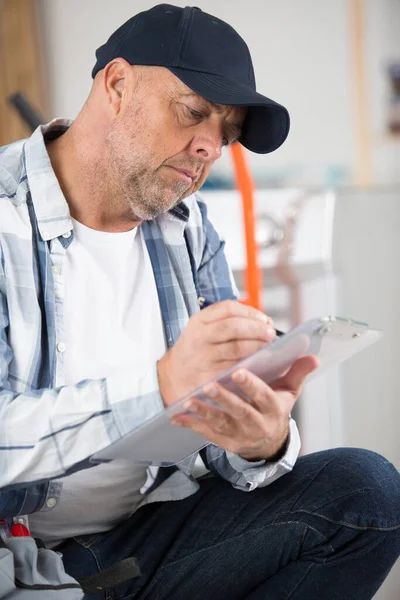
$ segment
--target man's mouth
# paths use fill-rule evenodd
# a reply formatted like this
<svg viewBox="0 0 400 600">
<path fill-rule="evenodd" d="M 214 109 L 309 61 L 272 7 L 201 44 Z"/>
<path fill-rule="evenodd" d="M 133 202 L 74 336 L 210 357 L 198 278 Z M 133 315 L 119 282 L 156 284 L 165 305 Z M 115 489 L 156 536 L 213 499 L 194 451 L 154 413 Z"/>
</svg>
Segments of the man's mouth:
<svg viewBox="0 0 400 600">
<path fill-rule="evenodd" d="M 193 184 L 196 180 L 198 178 L 198 174 L 194 171 L 188 169 L 166 165 L 165 165 L 172 169 L 179 174 L 182 178 L 186 179 L 188 183 Z"/>
</svg>

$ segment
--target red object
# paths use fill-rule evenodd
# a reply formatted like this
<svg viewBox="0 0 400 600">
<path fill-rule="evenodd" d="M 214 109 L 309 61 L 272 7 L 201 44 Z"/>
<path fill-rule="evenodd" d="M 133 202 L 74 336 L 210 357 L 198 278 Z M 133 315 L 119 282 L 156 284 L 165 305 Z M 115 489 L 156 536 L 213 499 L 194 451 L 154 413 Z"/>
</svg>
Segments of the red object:
<svg viewBox="0 0 400 600">
<path fill-rule="evenodd" d="M 239 300 L 244 304 L 248 304 L 260 310 L 263 310 L 261 297 L 262 281 L 262 273 L 258 261 L 258 249 L 255 237 L 255 222 L 256 220 L 254 206 L 254 187 L 253 183 L 246 159 L 244 149 L 239 142 L 231 145 L 231 150 L 233 161 L 237 188 L 241 195 L 242 199 L 243 216 L 245 235 L 246 255 L 247 263 L 245 271 L 245 282 L 247 298 Z"/>
<path fill-rule="evenodd" d="M 14 523 L 11 527 L 10 530 L 12 536 L 15 537 L 29 537 L 30 533 L 27 527 L 23 524 L 18 523 Z"/>
</svg>

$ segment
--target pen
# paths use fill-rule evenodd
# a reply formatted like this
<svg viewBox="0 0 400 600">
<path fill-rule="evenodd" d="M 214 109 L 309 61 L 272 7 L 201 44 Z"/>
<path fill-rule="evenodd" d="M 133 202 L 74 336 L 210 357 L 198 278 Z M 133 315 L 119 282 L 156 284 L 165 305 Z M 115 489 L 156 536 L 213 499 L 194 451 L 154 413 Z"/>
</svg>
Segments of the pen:
<svg viewBox="0 0 400 600">
<path fill-rule="evenodd" d="M 200 296 L 198 299 L 199 305 L 201 309 L 205 308 L 213 304 L 212 302 L 208 302 L 204 297 Z M 275 328 L 276 333 L 278 337 L 285 335 L 285 333 Z"/>
</svg>

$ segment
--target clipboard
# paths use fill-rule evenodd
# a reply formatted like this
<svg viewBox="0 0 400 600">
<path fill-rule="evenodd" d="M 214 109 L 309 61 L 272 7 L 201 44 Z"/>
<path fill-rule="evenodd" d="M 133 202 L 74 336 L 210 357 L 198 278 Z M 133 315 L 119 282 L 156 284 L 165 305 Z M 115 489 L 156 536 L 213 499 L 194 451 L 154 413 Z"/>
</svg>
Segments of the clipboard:
<svg viewBox="0 0 400 600">
<path fill-rule="evenodd" d="M 383 334 L 380 330 L 371 329 L 366 323 L 338 317 L 322 317 L 307 321 L 275 340 L 207 382 L 215 381 L 247 401 L 243 393 L 231 379 L 231 374 L 239 368 L 246 368 L 269 384 L 286 374 L 295 360 L 307 355 L 315 355 L 319 358 L 320 366 L 308 376 L 306 382 L 322 374 L 325 370 L 346 360 L 379 340 Z M 204 395 L 202 388 L 198 388 L 122 438 L 92 456 L 89 460 L 95 464 L 111 461 L 115 459 L 124 459 L 140 465 L 169 466 L 176 464 L 206 446 L 209 442 L 202 436 L 186 428 L 176 427 L 170 423 L 170 418 L 179 413 L 186 412 L 183 406 L 184 402 L 194 397 L 212 404 L 212 400 Z"/>
</svg>

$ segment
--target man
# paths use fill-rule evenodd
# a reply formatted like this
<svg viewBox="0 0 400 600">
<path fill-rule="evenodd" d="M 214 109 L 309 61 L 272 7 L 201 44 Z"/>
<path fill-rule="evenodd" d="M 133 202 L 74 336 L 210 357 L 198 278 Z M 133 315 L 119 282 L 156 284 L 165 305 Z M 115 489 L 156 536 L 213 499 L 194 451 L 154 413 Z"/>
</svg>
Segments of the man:
<svg viewBox="0 0 400 600">
<path fill-rule="evenodd" d="M 1 156 L 0 294 L 1 452 L 2 517 L 30 513 L 31 533 L 62 553 L 66 571 L 78 579 L 95 574 L 136 555 L 142 576 L 99 586 L 88 598 L 254 599 L 365 599 L 373 597 L 399 554 L 399 474 L 385 458 L 364 450 L 337 449 L 300 458 L 293 470 L 299 449 L 298 431 L 289 415 L 306 376 L 319 364 L 314 356 L 297 361 L 286 376 L 270 387 L 242 368 L 233 377 L 254 404 L 249 404 L 215 384 L 204 390 L 224 411 L 195 400 L 189 409 L 195 415 L 176 418 L 175 423 L 205 435 L 211 444 L 201 453 L 206 466 L 216 477 L 193 479 L 194 456 L 176 467 L 149 471 L 122 460 L 90 468 L 89 456 L 128 433 L 225 368 L 271 341 L 275 335 L 270 318 L 237 302 L 220 240 L 207 219 L 206 208 L 196 194 L 224 147 L 237 139 L 250 150 L 266 154 L 280 146 L 288 135 L 289 119 L 286 109 L 256 92 L 252 63 L 246 44 L 230 26 L 198 9 L 160 5 L 129 20 L 97 51 L 93 88 L 74 124 L 58 120 L 38 129 L 31 138 L 3 149 Z M 211 306 L 199 311 L 198 298 L 203 296 Z"/>
</svg>

